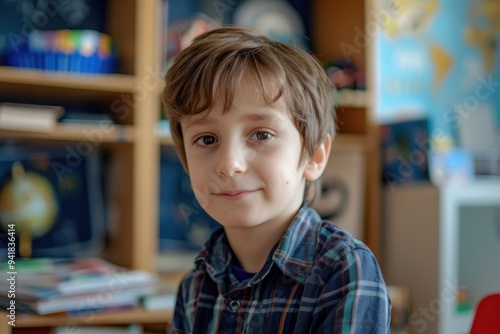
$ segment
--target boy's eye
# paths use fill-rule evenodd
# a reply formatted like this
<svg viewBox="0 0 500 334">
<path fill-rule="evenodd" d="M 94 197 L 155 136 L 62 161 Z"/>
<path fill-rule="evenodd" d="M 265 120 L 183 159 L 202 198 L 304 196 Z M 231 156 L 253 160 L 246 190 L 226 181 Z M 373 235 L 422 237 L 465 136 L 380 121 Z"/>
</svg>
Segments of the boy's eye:
<svg viewBox="0 0 500 334">
<path fill-rule="evenodd" d="M 252 139 L 254 139 L 258 141 L 264 141 L 269 139 L 272 137 L 271 133 L 264 131 L 258 131 L 252 134 Z"/>
<path fill-rule="evenodd" d="M 215 137 L 211 136 L 201 136 L 203 137 L 199 137 L 196 141 L 195 140 L 196 144 L 203 146 L 207 146 L 212 145 L 218 142 L 218 141 Z"/>
</svg>

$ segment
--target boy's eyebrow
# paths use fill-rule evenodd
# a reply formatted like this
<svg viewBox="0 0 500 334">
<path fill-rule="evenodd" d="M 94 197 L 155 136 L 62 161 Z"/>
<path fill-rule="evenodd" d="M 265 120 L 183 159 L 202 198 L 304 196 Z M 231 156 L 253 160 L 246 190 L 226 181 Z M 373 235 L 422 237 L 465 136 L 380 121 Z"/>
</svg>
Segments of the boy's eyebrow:
<svg viewBox="0 0 500 334">
<path fill-rule="evenodd" d="M 273 114 L 265 113 L 255 113 L 251 114 L 248 114 L 243 117 L 244 120 L 253 121 L 267 121 L 278 120 L 279 118 L 274 116 L 274 112 Z"/>
<path fill-rule="evenodd" d="M 260 121 L 279 122 L 280 118 L 275 115 L 275 113 L 261 112 L 263 113 L 258 113 L 246 114 L 242 116 L 241 120 L 246 121 Z M 187 131 L 190 127 L 198 125 L 211 125 L 218 122 L 214 119 L 209 116 L 196 117 L 198 116 L 193 116 L 186 120 L 185 121 L 185 126 L 184 130 Z"/>
<path fill-rule="evenodd" d="M 208 116 L 204 117 L 200 117 L 192 116 L 185 120 L 184 125 L 185 123 L 184 131 L 187 131 L 190 127 L 198 125 L 209 125 L 215 123 L 215 122 L 216 121 Z"/>
</svg>

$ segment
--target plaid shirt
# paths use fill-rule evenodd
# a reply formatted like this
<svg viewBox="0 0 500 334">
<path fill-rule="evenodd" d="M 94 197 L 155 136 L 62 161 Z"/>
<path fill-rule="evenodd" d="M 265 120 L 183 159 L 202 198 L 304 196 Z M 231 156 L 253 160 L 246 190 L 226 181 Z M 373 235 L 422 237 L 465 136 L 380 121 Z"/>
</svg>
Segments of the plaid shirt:
<svg viewBox="0 0 500 334">
<path fill-rule="evenodd" d="M 362 243 L 328 221 L 322 221 L 317 213 L 304 205 L 281 240 L 271 253 L 262 270 L 254 276 L 241 282 L 232 273 L 232 255 L 223 229 L 216 230 L 196 260 L 194 270 L 187 274 L 179 288 L 171 333 L 232 333 L 270 333 L 274 334 L 339 333 L 389 333 L 390 312 L 391 304 L 380 269 L 371 251 Z"/>
</svg>

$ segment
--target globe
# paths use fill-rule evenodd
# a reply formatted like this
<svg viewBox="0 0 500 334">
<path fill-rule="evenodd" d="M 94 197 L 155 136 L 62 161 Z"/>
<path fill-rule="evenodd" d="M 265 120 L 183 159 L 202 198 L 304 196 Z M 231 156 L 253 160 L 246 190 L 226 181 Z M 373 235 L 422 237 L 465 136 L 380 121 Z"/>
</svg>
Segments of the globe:
<svg viewBox="0 0 500 334">
<path fill-rule="evenodd" d="M 51 229 L 55 222 L 58 214 L 58 206 L 54 189 L 48 180 L 40 174 L 33 172 L 25 172 L 21 163 L 17 162 L 12 165 L 12 176 L 3 186 L 0 190 L 0 224 L 4 230 L 8 230 L 10 224 L 15 224 L 15 232 L 22 237 L 27 235 L 29 240 L 43 236 Z"/>
</svg>

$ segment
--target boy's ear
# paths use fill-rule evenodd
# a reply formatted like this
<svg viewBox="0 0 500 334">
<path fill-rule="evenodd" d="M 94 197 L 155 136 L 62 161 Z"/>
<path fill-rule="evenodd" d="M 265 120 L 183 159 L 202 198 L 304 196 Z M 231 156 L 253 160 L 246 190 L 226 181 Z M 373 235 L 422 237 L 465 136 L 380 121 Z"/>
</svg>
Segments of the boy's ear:
<svg viewBox="0 0 500 334">
<path fill-rule="evenodd" d="M 318 179 L 322 174 L 327 164 L 331 148 L 332 142 L 331 136 L 328 133 L 327 136 L 322 144 L 317 147 L 314 152 L 312 157 L 309 160 L 305 168 L 304 172 L 304 176 L 306 180 L 310 181 L 314 181 Z"/>
</svg>

